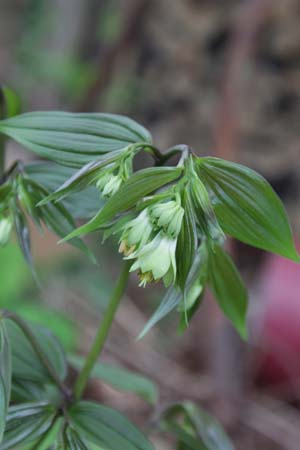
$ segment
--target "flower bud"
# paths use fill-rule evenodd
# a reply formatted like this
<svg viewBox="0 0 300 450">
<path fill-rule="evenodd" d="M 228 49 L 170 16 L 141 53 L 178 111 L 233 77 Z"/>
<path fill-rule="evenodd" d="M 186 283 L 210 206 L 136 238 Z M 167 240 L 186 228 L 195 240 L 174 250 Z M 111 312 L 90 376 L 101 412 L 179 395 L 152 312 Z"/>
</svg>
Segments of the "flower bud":
<svg viewBox="0 0 300 450">
<path fill-rule="evenodd" d="M 158 203 L 153 205 L 151 209 L 151 216 L 157 226 L 163 228 L 167 235 L 172 238 L 175 238 L 179 235 L 181 227 L 184 214 L 184 210 L 181 206 L 177 201 L 172 200 L 172 201 Z"/>
<path fill-rule="evenodd" d="M 108 198 L 114 195 L 119 189 L 122 183 L 122 179 L 119 175 L 115 175 L 111 172 L 107 172 L 102 175 L 99 178 L 96 183 L 96 186 L 100 191 L 103 197 Z"/>
</svg>

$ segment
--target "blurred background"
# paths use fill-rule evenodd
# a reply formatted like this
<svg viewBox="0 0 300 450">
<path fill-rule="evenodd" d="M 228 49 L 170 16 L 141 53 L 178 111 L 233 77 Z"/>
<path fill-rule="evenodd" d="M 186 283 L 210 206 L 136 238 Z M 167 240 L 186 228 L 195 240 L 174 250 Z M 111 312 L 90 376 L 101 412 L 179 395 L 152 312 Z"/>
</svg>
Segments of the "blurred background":
<svg viewBox="0 0 300 450">
<path fill-rule="evenodd" d="M 0 80 L 15 90 L 21 97 L 23 111 L 57 109 L 76 111 L 101 111 L 127 114 L 152 131 L 156 145 L 163 150 L 174 144 L 187 143 L 200 155 L 212 155 L 243 163 L 263 174 L 285 202 L 297 240 L 300 232 L 300 0 L 0 0 Z M 241 244 L 231 243 L 231 250 L 250 292 L 250 342 L 242 343 L 208 295 L 188 329 L 182 336 L 178 333 L 176 312 L 163 321 L 141 342 L 135 339 L 162 298 L 163 290 L 159 285 L 142 290 L 132 278 L 105 351 L 105 359 L 143 373 L 156 381 L 161 391 L 160 404 L 189 398 L 219 417 L 239 450 L 299 450 L 300 432 L 300 267 L 280 257 L 269 255 Z M 102 246 L 100 236 L 95 236 L 90 242 L 98 256 L 99 267 L 92 266 L 82 255 L 66 246 L 56 246 L 56 238 L 48 234 L 42 237 L 34 232 L 33 247 L 36 262 L 43 286 L 43 291 L 37 289 L 16 245 L 12 243 L 0 252 L 0 305 L 17 311 L 26 318 L 49 326 L 60 338 L 68 351 L 87 351 L 120 267 L 115 241 Z M 151 410 L 133 395 L 122 394 L 96 382 L 90 386 L 88 395 L 121 409 L 143 426 L 153 419 Z M 31 160 L 34 156 L 11 143 L 8 146 L 7 165 L 17 158 Z M 167 437 L 153 435 L 158 450 L 172 449 L 174 444 Z"/>
</svg>

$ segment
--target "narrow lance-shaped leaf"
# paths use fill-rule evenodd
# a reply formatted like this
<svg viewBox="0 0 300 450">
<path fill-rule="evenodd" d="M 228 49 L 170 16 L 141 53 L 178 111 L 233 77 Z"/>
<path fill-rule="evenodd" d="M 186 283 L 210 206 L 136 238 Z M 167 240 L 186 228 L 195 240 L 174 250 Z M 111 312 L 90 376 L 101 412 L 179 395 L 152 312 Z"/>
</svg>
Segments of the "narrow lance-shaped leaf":
<svg viewBox="0 0 300 450">
<path fill-rule="evenodd" d="M 64 450 L 90 450 L 91 448 L 74 429 L 68 426 L 65 431 L 63 437 L 63 443 L 59 449 Z"/>
<path fill-rule="evenodd" d="M 160 304 L 139 335 L 137 339 L 142 339 L 155 325 L 175 309 L 180 303 L 184 301 L 184 292 L 176 286 L 171 286 L 167 291 Z M 202 247 L 200 247 L 196 254 L 195 258 L 187 279 L 186 286 L 186 295 L 188 298 L 190 290 L 191 290 L 201 274 L 203 269 L 203 265 L 206 266 L 206 254 L 202 251 Z"/>
<path fill-rule="evenodd" d="M 254 171 L 242 165 L 216 158 L 207 157 L 199 159 L 197 165 L 199 174 L 215 196 L 214 208 L 220 225 L 224 232 L 241 241 L 256 247 L 284 256 L 298 262 L 299 258 L 294 245 L 290 225 L 284 208 L 279 198 L 265 179 Z"/>
<path fill-rule="evenodd" d="M 50 382 L 51 380 L 47 371 L 36 354 L 31 344 L 18 325 L 11 321 L 7 321 L 7 327 L 8 335 L 10 339 L 12 350 L 12 364 L 14 377 L 23 380 L 28 380 L 36 382 Z M 50 331 L 40 326 L 27 324 L 30 328 L 42 350 L 57 373 L 62 380 L 65 378 L 67 371 L 66 361 L 64 352 L 60 344 Z"/>
<path fill-rule="evenodd" d="M 184 402 L 182 403 L 174 404 L 163 413 L 163 419 L 162 424 L 163 428 L 175 433 L 182 442 L 189 448 L 196 450 L 234 450 L 234 446 L 230 441 L 223 428 L 218 421 L 205 411 L 190 402 Z"/>
<path fill-rule="evenodd" d="M 190 194 L 189 186 L 186 186 L 181 195 L 182 202 L 182 206 L 184 209 L 184 214 L 181 229 L 178 238 L 176 251 L 177 275 L 177 281 L 180 288 L 184 290 L 187 278 L 194 260 L 197 243 L 197 233 L 194 215 L 195 215 L 192 204 Z"/>
<path fill-rule="evenodd" d="M 120 391 L 131 392 L 136 394 L 153 404 L 156 402 L 158 395 L 157 388 L 153 382 L 140 374 L 135 373 L 125 369 L 98 362 L 95 366 L 91 374 L 91 377 L 98 378 Z M 70 359 L 71 364 L 78 369 L 82 368 L 84 363 L 84 359 L 77 356 L 72 356 Z"/>
<path fill-rule="evenodd" d="M 74 173 L 59 186 L 57 186 L 57 189 L 48 196 L 41 201 L 40 204 L 41 205 L 45 204 L 51 201 L 61 200 L 66 196 L 78 191 L 86 188 L 96 179 L 99 172 L 103 167 L 108 165 L 117 160 L 120 155 L 121 151 L 115 151 L 104 155 L 96 161 L 90 162 Z M 99 208 L 100 200 L 98 200 L 98 210 Z M 98 199 L 99 197 L 99 192 L 97 189 Z"/>
<path fill-rule="evenodd" d="M 112 114 L 90 113 L 73 113 L 52 111 L 50 112 L 35 112 L 23 114 L 0 122 L 0 131 L 15 140 L 26 148 L 43 157 L 61 164 L 73 167 L 81 167 L 85 164 L 94 160 L 105 153 L 122 149 L 133 143 L 151 143 L 151 136 L 147 130 L 129 118 Z"/>
<path fill-rule="evenodd" d="M 10 88 L 7 86 L 1 86 L 1 90 L 4 97 L 5 103 L 5 117 L 9 118 L 14 116 L 20 113 L 21 109 L 21 100 L 19 96 Z"/>
<path fill-rule="evenodd" d="M 31 251 L 31 244 L 29 228 L 26 217 L 20 208 L 15 198 L 10 200 L 10 204 L 13 214 L 14 221 L 16 233 L 19 245 L 25 260 L 27 263 L 34 277 L 39 284 L 38 279 L 34 268 Z"/>
<path fill-rule="evenodd" d="M 75 223 L 73 218 L 67 209 L 61 204 L 49 203 L 36 208 L 36 206 L 42 199 L 46 197 L 49 193 L 43 186 L 32 180 L 26 177 L 22 181 L 33 204 L 34 212 L 49 230 L 60 237 L 63 237 L 75 228 Z M 87 254 L 90 257 L 92 261 L 96 261 L 92 253 L 81 239 L 73 239 L 70 243 Z M 30 209 L 28 212 L 32 215 Z"/>
<path fill-rule="evenodd" d="M 238 271 L 235 266 L 231 258 L 223 249 L 223 248 L 215 244 L 208 252 L 208 282 L 214 296 L 223 312 L 231 321 L 237 330 L 244 339 L 247 337 L 247 329 L 246 320 L 247 306 L 248 302 L 246 289 Z"/>
<path fill-rule="evenodd" d="M 150 168 L 141 170 L 133 174 L 121 187 L 114 196 L 110 198 L 104 206 L 94 218 L 89 222 L 68 235 L 64 240 L 68 240 L 81 235 L 89 233 L 101 228 L 105 224 L 113 219 L 116 215 L 128 210 L 136 205 L 137 202 L 143 197 L 153 192 L 163 186 L 177 179 L 182 173 L 182 168 L 157 167 L 159 168 Z"/>
<path fill-rule="evenodd" d="M 27 446 L 24 450 L 51 450 L 58 449 L 57 445 L 59 437 L 61 434 L 61 430 L 65 422 L 63 417 L 59 417 L 58 415 L 54 415 L 47 431 L 41 435 L 38 439 Z"/>
<path fill-rule="evenodd" d="M 6 427 L 3 440 L 0 446 L 0 450 L 8 450 L 17 448 L 21 445 L 23 446 L 28 443 L 36 440 L 41 436 L 48 432 L 52 424 L 55 413 L 55 408 L 47 403 L 43 402 L 38 402 L 36 403 L 27 403 L 10 407 L 7 416 Z"/>
<path fill-rule="evenodd" d="M 50 162 L 35 162 L 25 166 L 24 170 L 28 177 L 42 186 L 50 193 L 50 192 L 54 193 L 58 189 L 77 172 L 72 168 L 63 166 Z M 62 201 L 63 206 L 67 209 L 74 219 L 89 219 L 95 215 L 103 205 L 103 202 L 100 197 L 98 189 L 92 185 L 88 187 L 80 187 L 79 192 L 73 192 L 66 198 Z"/>
<path fill-rule="evenodd" d="M 140 431 L 123 416 L 116 411 L 103 405 L 87 402 L 81 402 L 74 405 L 69 409 L 70 423 L 76 430 L 81 435 L 88 441 L 97 445 L 104 450 L 155 450 L 152 445 Z"/>
<path fill-rule="evenodd" d="M 178 326 L 178 331 L 182 333 L 186 330 L 192 318 L 197 311 L 201 304 L 204 297 L 207 282 L 208 260 L 207 255 L 206 242 L 203 242 L 199 249 L 200 259 L 200 263 L 193 275 L 194 276 L 190 278 L 190 282 L 187 286 L 186 290 L 185 295 L 178 308 L 180 314 L 180 318 Z"/>
<path fill-rule="evenodd" d="M 11 357 L 10 346 L 5 323 L 0 313 L 0 444 L 1 442 L 5 427 L 7 411 L 10 399 L 12 369 L 11 371 Z"/>
</svg>

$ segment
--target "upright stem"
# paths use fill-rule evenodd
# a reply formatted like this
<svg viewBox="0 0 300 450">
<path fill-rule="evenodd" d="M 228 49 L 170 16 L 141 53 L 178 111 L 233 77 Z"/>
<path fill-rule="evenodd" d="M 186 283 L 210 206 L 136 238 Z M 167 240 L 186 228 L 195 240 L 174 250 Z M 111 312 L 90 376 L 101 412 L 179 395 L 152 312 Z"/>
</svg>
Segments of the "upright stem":
<svg viewBox="0 0 300 450">
<path fill-rule="evenodd" d="M 94 342 L 85 362 L 85 364 L 80 373 L 76 381 L 74 389 L 74 395 L 76 399 L 80 399 L 88 381 L 93 368 L 99 357 L 102 351 L 108 335 L 116 312 L 125 289 L 126 288 L 129 275 L 129 270 L 131 265 L 131 261 L 126 261 L 124 265 L 112 295 L 95 338 Z"/>
</svg>

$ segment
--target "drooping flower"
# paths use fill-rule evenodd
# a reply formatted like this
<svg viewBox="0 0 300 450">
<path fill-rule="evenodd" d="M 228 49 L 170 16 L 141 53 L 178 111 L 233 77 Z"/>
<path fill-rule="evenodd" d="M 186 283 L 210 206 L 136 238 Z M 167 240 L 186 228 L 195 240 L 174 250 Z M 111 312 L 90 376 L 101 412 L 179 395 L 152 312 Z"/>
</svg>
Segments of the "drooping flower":
<svg viewBox="0 0 300 450">
<path fill-rule="evenodd" d="M 101 170 L 96 181 L 96 186 L 100 191 L 102 196 L 106 198 L 112 197 L 120 188 L 123 183 L 128 180 L 132 173 L 132 163 L 133 157 L 135 153 L 129 145 L 126 151 L 122 154 L 118 160 L 113 163 L 107 165 L 105 168 Z"/>
<path fill-rule="evenodd" d="M 154 238 L 154 239 L 147 244 L 129 255 L 126 259 L 136 259 L 131 268 L 130 271 L 138 270 L 141 282 L 140 285 L 143 286 L 149 281 L 163 279 L 168 284 L 175 280 L 176 274 L 176 260 L 175 256 L 177 239 L 172 239 L 160 232 Z"/>
<path fill-rule="evenodd" d="M 174 200 L 171 200 L 167 202 L 160 202 L 155 204 L 151 207 L 150 214 L 154 222 L 155 223 L 165 231 L 168 236 L 172 238 L 176 238 L 179 234 L 181 227 L 184 214 L 184 210 L 181 206 L 179 202 Z"/>
<path fill-rule="evenodd" d="M 11 218 L 8 216 L 3 216 L 1 217 L 0 218 L 0 246 L 2 246 L 2 247 L 6 245 L 10 237 L 11 232 L 12 230 L 12 226 L 13 226 Z"/>
<path fill-rule="evenodd" d="M 130 255 L 133 251 L 140 247 L 145 245 L 148 241 L 152 233 L 153 229 L 150 219 L 148 209 L 146 208 L 134 219 L 128 222 L 124 227 L 124 229 L 120 239 L 120 244 L 119 251 L 126 256 Z"/>
</svg>

